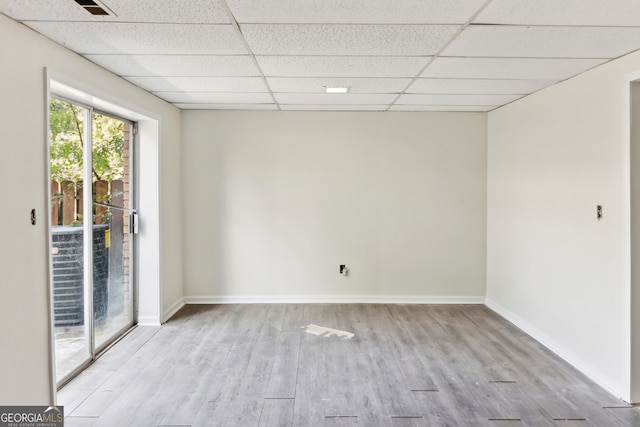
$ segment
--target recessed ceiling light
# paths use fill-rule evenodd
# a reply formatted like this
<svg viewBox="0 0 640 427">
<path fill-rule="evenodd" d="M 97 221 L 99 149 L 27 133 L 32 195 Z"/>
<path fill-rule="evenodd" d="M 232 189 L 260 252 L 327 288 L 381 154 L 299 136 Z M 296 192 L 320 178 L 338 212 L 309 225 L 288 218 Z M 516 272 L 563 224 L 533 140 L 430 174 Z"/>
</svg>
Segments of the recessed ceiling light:
<svg viewBox="0 0 640 427">
<path fill-rule="evenodd" d="M 341 87 L 325 86 L 326 93 L 335 94 L 341 94 L 348 93 L 349 91 L 349 87 Z"/>
</svg>

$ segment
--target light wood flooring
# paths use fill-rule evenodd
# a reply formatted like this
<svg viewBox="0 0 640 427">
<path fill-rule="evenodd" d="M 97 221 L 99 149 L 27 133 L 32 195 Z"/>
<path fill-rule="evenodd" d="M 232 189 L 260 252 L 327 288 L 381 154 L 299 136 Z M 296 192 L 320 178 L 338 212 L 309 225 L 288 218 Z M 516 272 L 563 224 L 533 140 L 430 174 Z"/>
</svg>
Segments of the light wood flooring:
<svg viewBox="0 0 640 427">
<path fill-rule="evenodd" d="M 326 427 L 510 426 L 640 426 L 640 411 L 609 394 L 518 329 L 482 305 L 287 304 L 256 304 L 248 305 L 188 305 L 161 327 L 138 327 L 58 393 L 58 404 L 64 405 L 67 426 L 206 426 L 263 427 L 271 426 Z M 303 327 L 312 324 L 353 333 L 353 338 L 309 334 Z"/>
</svg>

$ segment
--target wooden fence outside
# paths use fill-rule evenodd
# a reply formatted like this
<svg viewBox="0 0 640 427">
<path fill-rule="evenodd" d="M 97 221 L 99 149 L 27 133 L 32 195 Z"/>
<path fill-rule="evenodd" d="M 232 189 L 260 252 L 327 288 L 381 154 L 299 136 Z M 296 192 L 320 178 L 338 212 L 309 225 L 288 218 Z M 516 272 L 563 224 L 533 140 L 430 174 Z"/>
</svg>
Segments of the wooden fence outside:
<svg viewBox="0 0 640 427">
<path fill-rule="evenodd" d="M 93 224 L 108 224 L 105 242 L 108 248 L 109 302 L 110 312 L 120 313 L 129 309 L 129 294 L 131 290 L 129 276 L 130 267 L 129 244 L 130 239 L 129 230 L 129 222 L 130 218 L 127 212 L 98 205 L 93 205 L 93 211 L 89 217 L 93 217 Z M 60 226 L 81 225 L 87 217 L 84 213 L 84 200 L 82 183 L 77 184 L 69 181 L 60 183 L 56 182 L 51 183 L 52 204 L 51 209 L 51 223 L 53 227 Z M 94 199 L 98 202 L 126 208 L 130 206 L 129 201 L 128 182 L 121 180 L 114 180 L 110 182 L 102 180 L 93 183 L 94 187 Z"/>
<path fill-rule="evenodd" d="M 77 184 L 70 181 L 66 181 L 61 183 L 55 182 L 51 182 L 51 194 L 52 198 L 51 217 L 51 223 L 53 226 L 62 225 L 75 225 L 83 223 L 84 217 L 84 207 L 83 186 L 82 182 Z M 125 201 L 124 182 L 121 180 L 115 180 L 110 183 L 103 180 L 93 183 L 94 187 L 95 201 L 102 203 L 111 204 L 117 206 L 125 206 Z M 94 224 L 104 224 L 108 223 L 108 208 L 103 206 L 95 205 L 92 214 L 94 218 Z M 114 210 L 110 215 L 116 215 L 119 211 Z"/>
</svg>

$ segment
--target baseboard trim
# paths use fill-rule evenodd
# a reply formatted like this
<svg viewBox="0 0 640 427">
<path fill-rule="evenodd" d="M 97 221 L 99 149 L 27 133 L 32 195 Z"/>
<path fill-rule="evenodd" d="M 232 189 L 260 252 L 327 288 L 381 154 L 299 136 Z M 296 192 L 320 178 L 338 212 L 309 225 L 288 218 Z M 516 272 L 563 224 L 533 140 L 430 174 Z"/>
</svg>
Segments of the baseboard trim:
<svg viewBox="0 0 640 427">
<path fill-rule="evenodd" d="M 565 349 L 554 339 L 534 326 L 524 319 L 499 304 L 495 301 L 487 297 L 485 301 L 486 306 L 516 326 L 565 361 L 571 365 L 614 396 L 626 401 L 614 387 L 612 387 L 608 381 L 603 380 L 601 376 L 597 374 L 593 368 L 569 355 L 571 353 Z"/>
<path fill-rule="evenodd" d="M 185 306 L 185 298 L 181 297 L 173 304 L 163 313 L 163 323 L 167 321 L 178 312 L 181 308 Z"/>
<path fill-rule="evenodd" d="M 141 316 L 143 317 L 138 317 L 137 321 L 137 325 L 142 326 L 161 326 L 161 324 L 159 320 L 156 316 Z"/>
<path fill-rule="evenodd" d="M 380 295 L 269 295 L 267 296 L 188 296 L 184 298 L 184 304 L 236 304 L 277 303 L 358 303 L 387 304 L 484 304 L 485 300 L 485 296 L 412 296 L 408 295 L 402 296 Z"/>
</svg>

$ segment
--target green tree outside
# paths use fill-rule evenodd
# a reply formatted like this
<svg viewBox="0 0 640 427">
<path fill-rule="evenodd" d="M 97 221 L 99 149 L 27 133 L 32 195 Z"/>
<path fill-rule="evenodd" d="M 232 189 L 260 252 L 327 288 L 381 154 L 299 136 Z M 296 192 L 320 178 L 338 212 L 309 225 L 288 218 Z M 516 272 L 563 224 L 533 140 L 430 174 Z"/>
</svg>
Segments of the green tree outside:
<svg viewBox="0 0 640 427">
<path fill-rule="evenodd" d="M 52 182 L 59 182 L 70 181 L 76 183 L 83 182 L 84 113 L 82 108 L 65 101 L 51 98 L 50 103 L 50 130 L 51 134 L 50 147 L 50 173 Z M 92 142 L 93 146 L 93 163 L 92 167 L 93 181 L 103 180 L 110 181 L 123 178 L 123 157 L 124 149 L 123 128 L 124 122 L 106 116 L 94 113 L 93 118 Z"/>
</svg>

